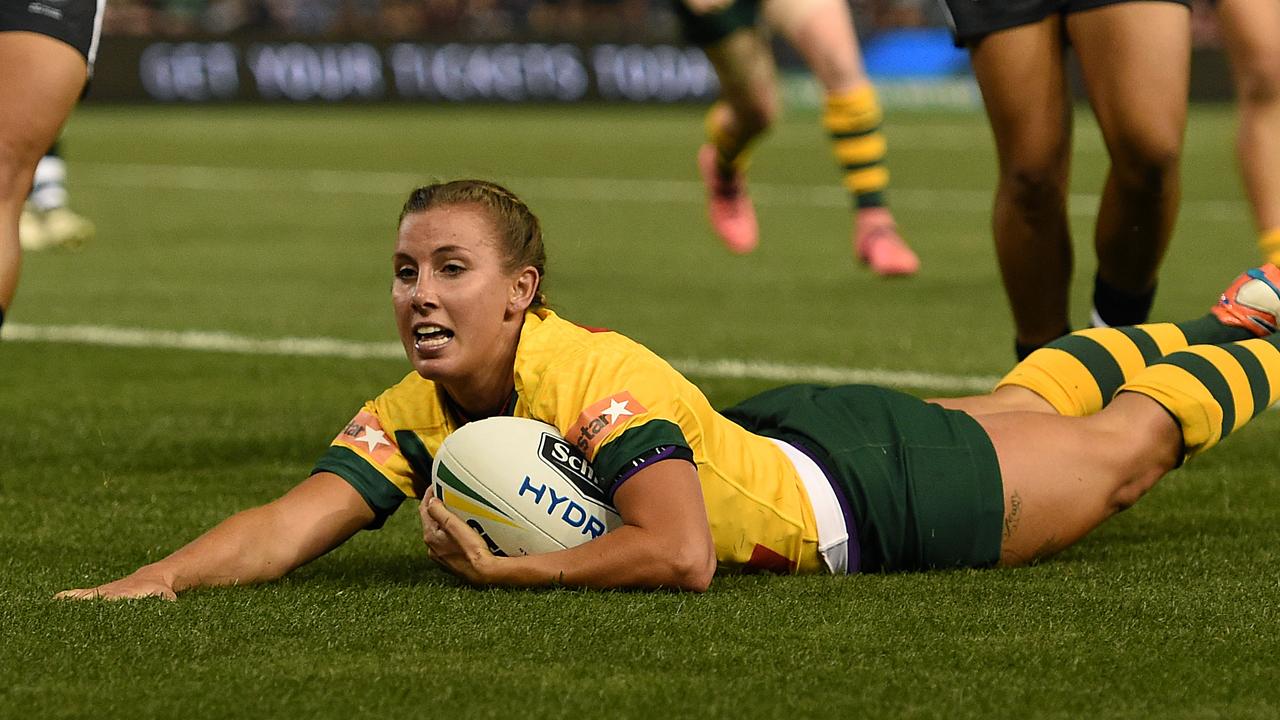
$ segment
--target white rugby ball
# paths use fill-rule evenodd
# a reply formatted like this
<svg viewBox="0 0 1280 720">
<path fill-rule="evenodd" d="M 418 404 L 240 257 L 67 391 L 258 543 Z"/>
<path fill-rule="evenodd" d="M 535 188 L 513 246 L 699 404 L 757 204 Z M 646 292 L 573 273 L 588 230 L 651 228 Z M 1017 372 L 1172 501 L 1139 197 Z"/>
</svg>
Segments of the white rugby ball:
<svg viewBox="0 0 1280 720">
<path fill-rule="evenodd" d="M 594 471 L 586 458 L 551 425 L 527 418 L 495 417 L 468 423 L 447 437 L 435 457 L 432 467 L 432 491 L 446 507 L 479 533 L 495 554 L 514 556 L 549 552 L 579 545 L 623 524 L 594 482 Z"/>
</svg>

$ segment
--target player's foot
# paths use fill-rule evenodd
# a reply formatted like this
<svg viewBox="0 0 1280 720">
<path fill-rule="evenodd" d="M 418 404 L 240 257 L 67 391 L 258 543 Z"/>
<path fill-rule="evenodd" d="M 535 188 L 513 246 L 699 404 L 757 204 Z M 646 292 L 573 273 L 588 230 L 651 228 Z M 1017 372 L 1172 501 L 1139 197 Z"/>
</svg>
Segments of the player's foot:
<svg viewBox="0 0 1280 720">
<path fill-rule="evenodd" d="M 708 193 L 708 213 L 713 229 L 727 248 L 733 253 L 744 254 L 752 252 L 758 246 L 758 225 L 753 205 L 746 190 L 745 178 L 740 169 L 727 173 L 721 168 L 715 147 L 705 143 L 699 150 L 697 158 L 698 169 Z"/>
<path fill-rule="evenodd" d="M 1218 302 L 1211 310 L 1222 324 L 1248 329 L 1259 338 L 1276 332 L 1280 315 L 1280 269 L 1271 263 L 1247 271 L 1235 279 L 1231 285 L 1222 293 Z"/>
<path fill-rule="evenodd" d="M 23 249 L 29 251 L 37 251 L 55 248 L 70 249 L 78 248 L 93 238 L 96 230 L 92 222 L 66 207 L 58 207 L 42 212 L 29 207 L 23 210 L 19 226 L 19 238 Z"/>
<path fill-rule="evenodd" d="M 46 243 L 43 224 L 38 213 L 28 206 L 24 206 L 19 219 L 19 239 L 22 249 L 29 251 L 42 249 Z"/>
<path fill-rule="evenodd" d="M 882 276 L 911 276 L 920 269 L 920 260 L 898 233 L 895 221 L 887 208 L 876 207 L 859 210 L 856 219 L 854 250 L 858 259 L 875 273 Z"/>
</svg>

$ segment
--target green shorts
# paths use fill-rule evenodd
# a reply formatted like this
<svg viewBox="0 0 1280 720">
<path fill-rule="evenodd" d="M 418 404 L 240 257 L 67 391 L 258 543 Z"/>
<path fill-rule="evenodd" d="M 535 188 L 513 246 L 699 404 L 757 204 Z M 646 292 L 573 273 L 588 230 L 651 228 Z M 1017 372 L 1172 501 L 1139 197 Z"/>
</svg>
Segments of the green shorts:
<svg viewBox="0 0 1280 720">
<path fill-rule="evenodd" d="M 672 0 L 676 15 L 679 20 L 684 38 L 693 45 L 704 48 L 714 45 L 737 30 L 745 28 L 754 28 L 758 20 L 761 0 L 734 0 L 730 6 L 721 11 L 702 15 L 695 14 L 680 0 Z"/>
<path fill-rule="evenodd" d="M 896 571 L 993 566 L 999 559 L 1004 508 L 1003 487 L 996 454 L 986 431 L 968 414 L 947 409 L 898 391 L 863 385 L 840 386 L 794 385 L 767 391 L 724 411 L 724 415 L 753 432 L 793 443 L 812 454 L 845 497 L 859 546 L 849 551 L 860 553 L 859 565 L 849 571 Z"/>
</svg>

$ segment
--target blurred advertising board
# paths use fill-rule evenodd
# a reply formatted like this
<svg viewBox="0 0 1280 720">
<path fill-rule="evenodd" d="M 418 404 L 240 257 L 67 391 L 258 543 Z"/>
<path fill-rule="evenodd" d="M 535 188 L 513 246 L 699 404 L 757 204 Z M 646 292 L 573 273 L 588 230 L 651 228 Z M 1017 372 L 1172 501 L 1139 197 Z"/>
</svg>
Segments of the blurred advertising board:
<svg viewBox="0 0 1280 720">
<path fill-rule="evenodd" d="M 189 104 L 242 102 L 315 103 L 437 102 L 458 103 L 567 103 L 583 101 L 634 103 L 708 102 L 719 92 L 714 70 L 700 49 L 672 44 L 502 42 L 504 43 L 210 39 L 159 40 L 144 38 L 114 37 L 104 40 L 89 96 L 90 101 Z"/>
</svg>

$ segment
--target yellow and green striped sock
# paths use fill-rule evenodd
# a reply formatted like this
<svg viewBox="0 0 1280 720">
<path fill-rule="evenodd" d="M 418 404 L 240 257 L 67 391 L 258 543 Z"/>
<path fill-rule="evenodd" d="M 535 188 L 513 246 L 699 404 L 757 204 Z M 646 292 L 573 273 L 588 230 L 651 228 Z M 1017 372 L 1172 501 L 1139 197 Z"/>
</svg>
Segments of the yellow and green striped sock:
<svg viewBox="0 0 1280 720">
<path fill-rule="evenodd" d="M 756 138 L 744 138 L 741 133 L 731 130 L 720 120 L 725 111 L 721 106 L 721 102 L 716 102 L 707 112 L 704 123 L 707 137 L 712 146 L 716 148 L 722 171 L 734 171 L 745 172 L 750 162 L 750 150 Z"/>
<path fill-rule="evenodd" d="M 887 147 L 886 139 L 881 131 L 882 114 L 874 88 L 869 84 L 857 89 L 839 94 L 830 94 L 826 97 L 823 122 L 833 141 L 833 152 L 843 172 L 843 185 L 850 192 L 855 208 L 882 207 L 886 203 L 884 194 L 889 182 L 889 172 L 884 163 Z"/>
<path fill-rule="evenodd" d="M 1121 387 L 1120 391 L 1140 393 L 1156 401 L 1177 419 L 1182 429 L 1185 459 L 1203 452 L 1280 399 L 1280 333 L 1264 337 L 1220 345 L 1194 345 L 1160 359 Z"/>
<path fill-rule="evenodd" d="M 1164 356 L 1192 345 L 1228 343 L 1253 337 L 1247 329 L 1223 325 L 1211 314 L 1195 320 L 1181 323 L 1158 323 L 1116 328 L 1093 328 L 1077 331 L 1055 340 L 1034 352 L 1010 371 L 996 386 L 1020 386 L 1031 390 L 1049 402 L 1060 415 L 1085 416 L 1100 411 L 1124 384 Z"/>
<path fill-rule="evenodd" d="M 1258 242 L 1258 246 L 1266 262 L 1280 265 L 1280 228 L 1271 228 L 1262 234 Z"/>
</svg>

